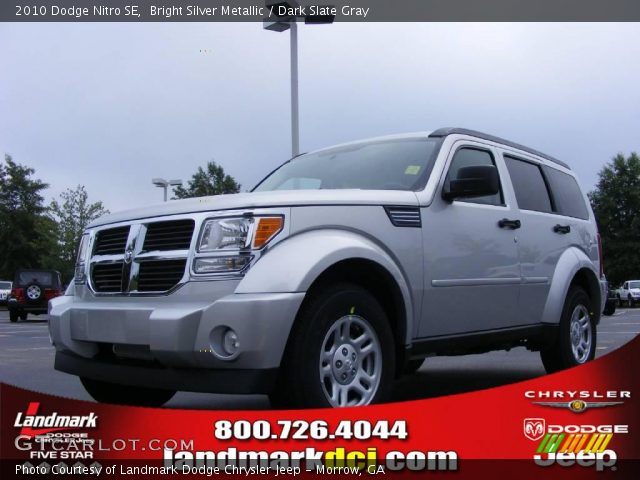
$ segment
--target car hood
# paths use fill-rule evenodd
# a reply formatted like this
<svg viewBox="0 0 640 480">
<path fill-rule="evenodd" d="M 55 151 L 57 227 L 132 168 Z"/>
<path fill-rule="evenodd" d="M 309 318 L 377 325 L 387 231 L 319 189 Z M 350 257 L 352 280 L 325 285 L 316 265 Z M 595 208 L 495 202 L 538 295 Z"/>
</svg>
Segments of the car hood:
<svg viewBox="0 0 640 480">
<path fill-rule="evenodd" d="M 91 223 L 88 227 L 93 227 L 115 223 L 153 217 L 182 214 L 196 212 L 289 206 L 312 205 L 418 205 L 417 195 L 411 191 L 379 190 L 343 190 L 305 190 L 256 192 L 210 196 L 171 201 L 159 204 L 118 212 L 104 216 Z"/>
</svg>

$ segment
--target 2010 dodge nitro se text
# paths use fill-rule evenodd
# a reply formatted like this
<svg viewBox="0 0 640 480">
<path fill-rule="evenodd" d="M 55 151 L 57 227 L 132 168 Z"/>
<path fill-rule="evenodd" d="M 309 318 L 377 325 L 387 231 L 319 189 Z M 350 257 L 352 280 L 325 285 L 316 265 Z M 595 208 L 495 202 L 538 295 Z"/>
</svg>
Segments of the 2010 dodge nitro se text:
<svg viewBox="0 0 640 480">
<path fill-rule="evenodd" d="M 555 372 L 594 359 L 597 326 L 606 295 L 599 239 L 594 216 L 568 165 L 529 148 L 475 131 L 448 128 L 431 132 L 377 138 L 314 151 L 289 160 L 266 177 L 251 193 L 190 199 L 109 215 L 93 223 L 83 235 L 73 284 L 64 296 L 51 301 L 49 328 L 56 351 L 55 368 L 79 376 L 87 391 L 98 401 L 142 405 L 162 405 L 178 390 L 229 393 L 267 393 L 276 407 L 308 407 L 365 405 L 387 399 L 395 376 L 418 369 L 425 356 L 475 353 L 521 346 L 539 352 L 547 372 Z"/>
</svg>

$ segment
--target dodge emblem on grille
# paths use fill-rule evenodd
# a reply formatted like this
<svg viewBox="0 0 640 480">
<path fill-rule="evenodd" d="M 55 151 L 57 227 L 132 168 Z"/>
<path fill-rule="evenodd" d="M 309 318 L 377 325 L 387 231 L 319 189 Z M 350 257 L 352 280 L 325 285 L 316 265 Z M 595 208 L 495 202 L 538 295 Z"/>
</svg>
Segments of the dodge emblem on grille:
<svg viewBox="0 0 640 480">
<path fill-rule="evenodd" d="M 133 258 L 133 251 L 130 249 L 129 249 L 125 251 L 124 258 L 124 262 L 127 264 L 131 263 L 131 262 Z"/>
</svg>

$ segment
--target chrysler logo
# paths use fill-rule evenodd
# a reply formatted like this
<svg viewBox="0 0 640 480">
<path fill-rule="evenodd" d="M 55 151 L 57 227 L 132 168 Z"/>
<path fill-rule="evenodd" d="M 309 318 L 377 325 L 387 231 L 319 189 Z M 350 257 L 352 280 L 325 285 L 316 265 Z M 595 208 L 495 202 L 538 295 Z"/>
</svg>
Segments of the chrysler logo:
<svg viewBox="0 0 640 480">
<path fill-rule="evenodd" d="M 131 263 L 133 258 L 133 251 L 130 249 L 129 249 L 125 251 L 124 256 L 124 262 L 127 264 Z"/>
</svg>

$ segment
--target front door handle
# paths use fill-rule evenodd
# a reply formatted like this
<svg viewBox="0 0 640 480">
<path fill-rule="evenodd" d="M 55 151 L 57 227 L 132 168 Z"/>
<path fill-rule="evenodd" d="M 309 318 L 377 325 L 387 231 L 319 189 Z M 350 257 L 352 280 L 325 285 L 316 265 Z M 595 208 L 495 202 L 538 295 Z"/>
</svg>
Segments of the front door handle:
<svg viewBox="0 0 640 480">
<path fill-rule="evenodd" d="M 556 233 L 562 234 L 566 234 L 570 233 L 571 228 L 570 225 L 562 225 L 558 224 L 553 227 L 553 231 Z"/>
<path fill-rule="evenodd" d="M 511 230 L 519 229 L 521 226 L 521 221 L 517 219 L 513 220 L 505 218 L 504 218 L 500 220 L 499 219 L 498 225 L 500 228 L 504 228 L 513 229 Z"/>
</svg>

